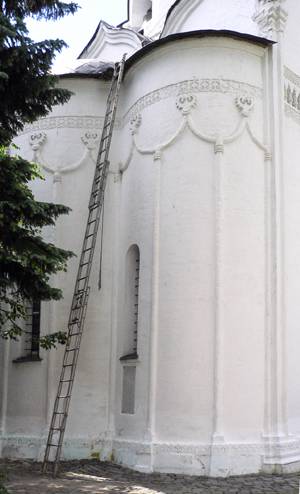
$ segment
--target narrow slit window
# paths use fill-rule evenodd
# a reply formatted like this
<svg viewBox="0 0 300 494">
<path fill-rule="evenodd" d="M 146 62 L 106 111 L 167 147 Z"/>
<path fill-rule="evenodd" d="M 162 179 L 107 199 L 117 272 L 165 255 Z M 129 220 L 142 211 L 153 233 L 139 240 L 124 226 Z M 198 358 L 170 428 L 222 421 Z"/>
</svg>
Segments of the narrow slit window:
<svg viewBox="0 0 300 494">
<path fill-rule="evenodd" d="M 30 361 L 37 360 L 41 360 L 39 355 L 40 349 L 40 342 L 39 344 L 40 336 L 41 310 L 41 300 L 34 300 L 27 303 L 26 308 L 26 315 L 24 327 L 24 332 L 22 338 L 22 356 L 14 360 L 14 362 Z"/>
<path fill-rule="evenodd" d="M 125 282 L 124 299 L 124 315 L 122 332 L 123 336 L 123 355 L 120 360 L 134 359 L 138 358 L 138 334 L 139 312 L 139 300 L 140 278 L 140 253 L 137 245 L 132 245 L 129 249 L 126 256 Z"/>
<path fill-rule="evenodd" d="M 137 354 L 137 349 L 138 327 L 138 319 L 139 297 L 139 290 L 140 268 L 140 258 L 139 254 L 138 254 L 135 260 L 135 276 L 134 283 L 135 281 L 134 290 L 134 325 L 133 346 L 133 353 Z"/>
<path fill-rule="evenodd" d="M 29 318 L 30 316 L 30 321 L 27 327 L 29 326 L 29 331 L 26 331 L 27 336 L 27 348 L 25 349 L 28 355 L 32 357 L 39 357 L 39 352 L 40 348 L 39 344 L 40 332 L 41 308 L 41 300 L 33 300 L 29 307 L 30 313 Z"/>
</svg>

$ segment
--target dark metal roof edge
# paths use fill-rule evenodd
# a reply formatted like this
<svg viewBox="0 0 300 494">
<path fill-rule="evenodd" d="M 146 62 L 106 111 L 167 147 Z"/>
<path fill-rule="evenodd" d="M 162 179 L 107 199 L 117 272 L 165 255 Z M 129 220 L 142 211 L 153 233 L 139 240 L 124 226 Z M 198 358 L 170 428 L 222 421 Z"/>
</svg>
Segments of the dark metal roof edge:
<svg viewBox="0 0 300 494">
<path fill-rule="evenodd" d="M 128 22 L 129 22 L 130 13 L 129 12 L 129 1 L 131 0 L 127 0 L 127 19 L 117 25 L 117 27 L 121 27 L 119 28 L 123 27 L 124 24 Z"/>
<path fill-rule="evenodd" d="M 176 0 L 170 7 L 165 18 L 165 19 L 164 23 L 163 28 L 160 35 L 161 36 L 164 31 L 167 22 L 171 14 L 176 7 L 181 1 L 182 0 Z"/>
<path fill-rule="evenodd" d="M 262 46 L 268 46 L 274 44 L 275 42 L 269 39 L 248 34 L 234 31 L 226 30 L 211 30 L 198 30 L 172 34 L 149 43 L 133 54 L 131 57 L 126 60 L 125 68 L 125 72 L 136 62 L 144 56 L 153 50 L 165 44 L 178 40 L 186 38 L 193 38 L 216 37 L 226 37 L 240 40 L 249 41 L 253 43 L 258 44 Z"/>
<path fill-rule="evenodd" d="M 55 76 L 60 79 L 72 78 L 77 79 L 86 79 L 90 78 L 95 79 L 101 79 L 104 81 L 110 81 L 112 77 L 108 78 L 107 76 L 105 77 L 103 77 L 103 73 L 97 74 L 93 73 L 89 74 L 83 73 L 73 72 L 69 72 L 71 73 L 56 74 Z"/>
<path fill-rule="evenodd" d="M 89 47 L 96 37 L 97 34 L 99 30 L 100 26 L 103 21 L 101 20 L 100 20 L 94 33 L 91 38 L 87 44 L 83 49 L 77 58 L 78 59 L 80 59 L 83 54 Z"/>
</svg>

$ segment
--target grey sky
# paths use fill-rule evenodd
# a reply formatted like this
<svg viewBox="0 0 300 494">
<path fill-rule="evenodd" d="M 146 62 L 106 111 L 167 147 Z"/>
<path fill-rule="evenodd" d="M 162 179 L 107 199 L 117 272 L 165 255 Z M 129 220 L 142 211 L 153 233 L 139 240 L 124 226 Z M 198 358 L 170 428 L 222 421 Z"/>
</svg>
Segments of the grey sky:
<svg viewBox="0 0 300 494">
<path fill-rule="evenodd" d="M 27 24 L 32 38 L 37 41 L 48 38 L 60 38 L 65 40 L 69 46 L 69 49 L 64 49 L 61 55 L 58 55 L 54 65 L 54 71 L 59 73 L 66 71 L 74 66 L 74 61 L 92 36 L 101 18 L 114 26 L 126 20 L 127 14 L 127 0 L 75 0 L 82 8 L 73 16 L 69 16 L 59 21 L 54 22 L 38 21 L 28 20 Z"/>
</svg>

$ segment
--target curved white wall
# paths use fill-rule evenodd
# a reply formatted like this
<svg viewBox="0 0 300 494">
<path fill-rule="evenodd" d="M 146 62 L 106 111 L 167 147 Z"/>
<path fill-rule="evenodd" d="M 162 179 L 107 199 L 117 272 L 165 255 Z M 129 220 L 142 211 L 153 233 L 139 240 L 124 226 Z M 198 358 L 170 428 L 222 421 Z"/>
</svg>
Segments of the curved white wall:
<svg viewBox="0 0 300 494">
<path fill-rule="evenodd" d="M 78 256 L 69 261 L 68 273 L 61 273 L 52 280 L 53 285 L 63 289 L 62 301 L 42 304 L 42 334 L 66 329 L 68 316 L 87 214 L 88 200 L 106 105 L 106 100 L 109 84 L 95 79 L 78 79 L 72 78 L 60 80 L 61 85 L 74 93 L 67 105 L 58 107 L 47 117 L 25 128 L 23 133 L 16 139 L 24 157 L 42 163 L 41 170 L 46 180 L 33 182 L 32 187 L 37 199 L 62 203 L 72 208 L 70 215 L 59 218 L 55 229 L 50 228 L 45 231 L 45 237 L 59 246 L 74 252 Z M 112 171 L 108 180 L 108 197 L 105 210 L 102 285 L 101 291 L 97 289 L 100 260 L 100 243 L 98 242 L 94 263 L 91 284 L 93 288 L 90 298 L 89 312 L 86 321 L 86 332 L 83 337 L 76 380 L 66 435 L 65 452 L 67 457 L 89 456 L 94 452 L 103 453 L 103 437 L 108 429 L 109 376 L 112 287 L 112 236 L 115 232 L 108 226 L 114 222 L 112 216 L 110 187 L 113 182 L 113 170 L 116 165 L 112 154 L 111 159 Z M 62 362 L 62 349 L 41 352 L 42 362 L 11 363 L 14 358 L 22 356 L 18 343 L 11 343 L 9 358 L 7 419 L 2 440 L 4 456 L 27 456 L 37 458 L 42 456 Z"/>
<path fill-rule="evenodd" d="M 265 227 L 266 203 L 263 97 L 264 83 L 262 79 L 265 51 L 263 47 L 243 41 L 210 37 L 203 39 L 178 40 L 160 47 L 146 55 L 131 68 L 125 77 L 122 99 L 126 124 L 122 132 L 133 140 L 132 157 L 121 156 L 128 167 L 123 173 L 121 186 L 120 245 L 119 259 L 123 259 L 130 242 L 137 242 L 141 252 L 141 282 L 142 294 L 139 309 L 139 332 L 143 335 L 138 348 L 139 360 L 136 364 L 136 416 L 116 413 L 117 459 L 142 468 L 153 468 L 163 471 L 184 471 L 192 473 L 207 473 L 211 469 L 216 474 L 253 471 L 260 466 L 260 441 L 264 426 L 264 388 L 262 384 L 265 370 L 265 262 L 266 248 Z M 216 443 L 217 455 L 224 450 L 227 457 L 235 446 L 233 466 L 223 457 L 215 471 L 211 463 L 210 447 Z M 258 449 L 243 459 L 245 446 L 256 443 Z M 117 396 L 121 396 L 121 377 L 117 377 Z M 149 440 L 155 445 L 151 455 L 146 444 Z M 145 445 L 142 453 L 138 451 L 137 440 Z M 121 376 L 123 366 L 117 365 L 117 376 Z"/>
</svg>

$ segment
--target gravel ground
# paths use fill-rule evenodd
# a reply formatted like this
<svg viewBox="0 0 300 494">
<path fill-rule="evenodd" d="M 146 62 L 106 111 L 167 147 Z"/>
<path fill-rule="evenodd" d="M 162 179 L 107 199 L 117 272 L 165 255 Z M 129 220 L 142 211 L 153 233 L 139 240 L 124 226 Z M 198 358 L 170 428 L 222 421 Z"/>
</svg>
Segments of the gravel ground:
<svg viewBox="0 0 300 494">
<path fill-rule="evenodd" d="M 10 494 L 48 494 L 52 493 L 63 494 L 261 494 L 265 493 L 274 494 L 299 494 L 299 482 L 300 474 L 272 475 L 251 475 L 231 477 L 224 479 L 168 474 L 146 474 L 138 473 L 114 464 L 101 462 L 95 460 L 67 462 L 62 462 L 59 476 L 55 478 L 41 473 L 41 464 L 29 461 L 0 461 L 0 471 L 4 473 L 5 479 L 4 484 Z"/>
</svg>

